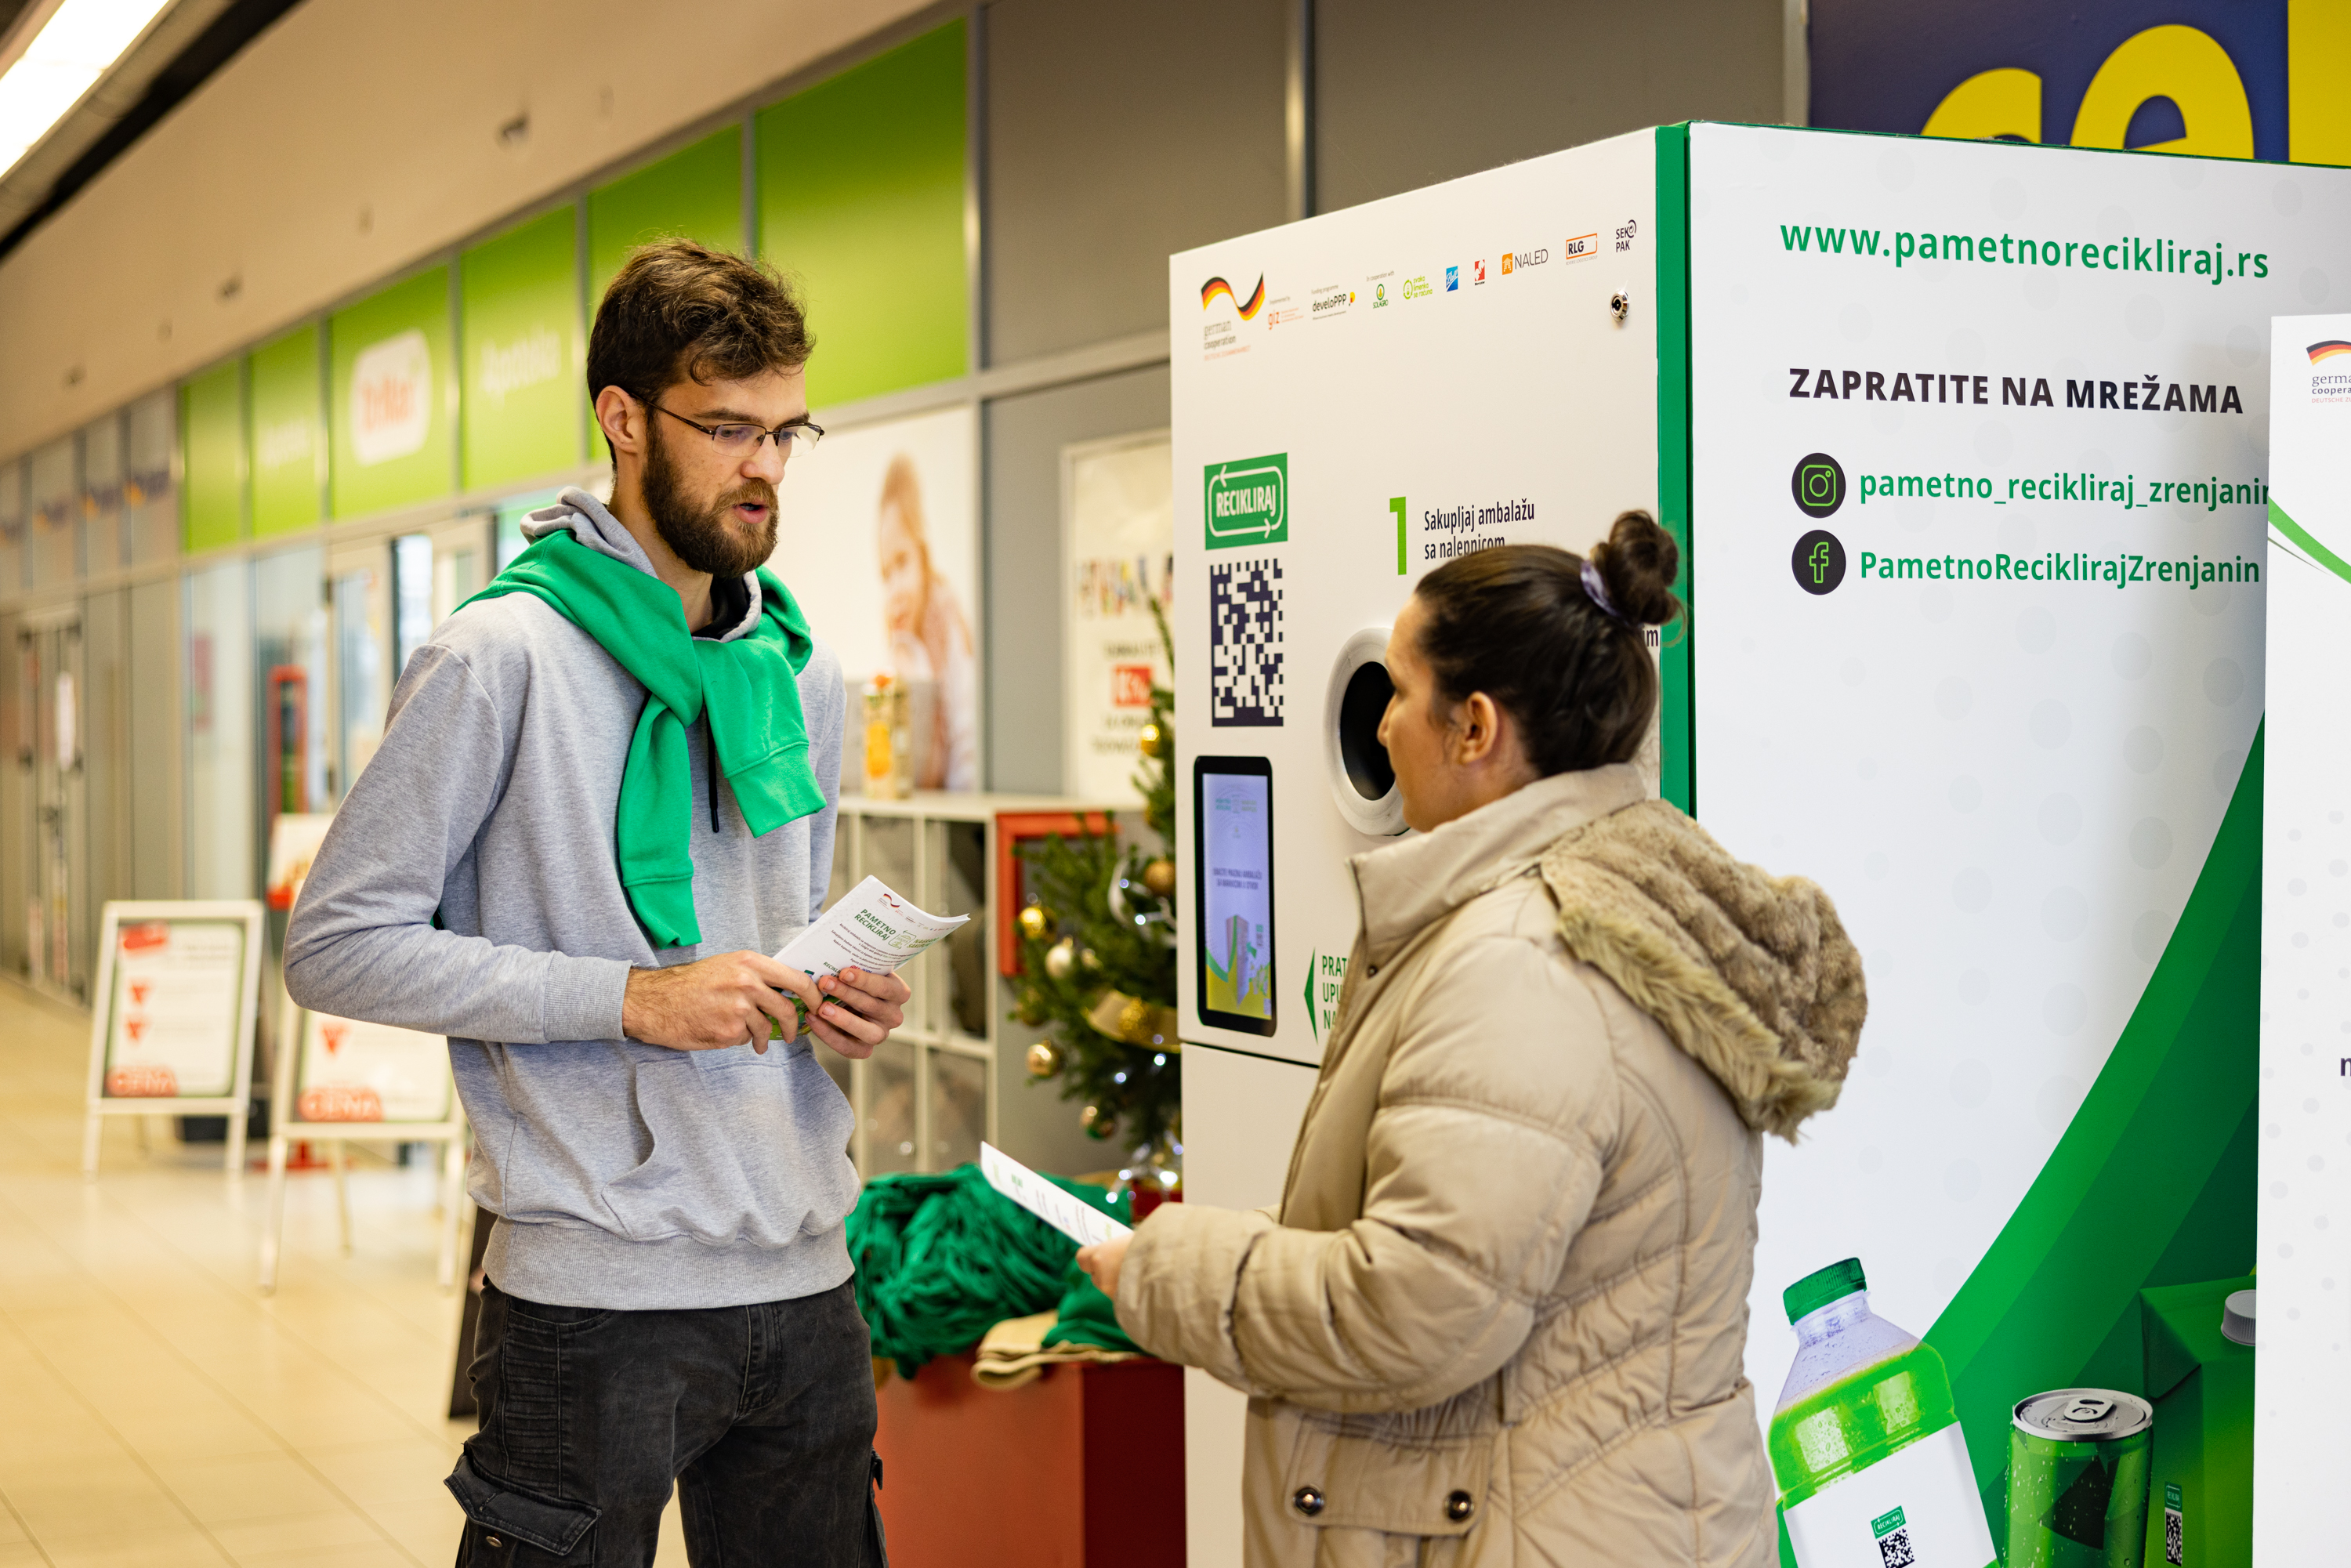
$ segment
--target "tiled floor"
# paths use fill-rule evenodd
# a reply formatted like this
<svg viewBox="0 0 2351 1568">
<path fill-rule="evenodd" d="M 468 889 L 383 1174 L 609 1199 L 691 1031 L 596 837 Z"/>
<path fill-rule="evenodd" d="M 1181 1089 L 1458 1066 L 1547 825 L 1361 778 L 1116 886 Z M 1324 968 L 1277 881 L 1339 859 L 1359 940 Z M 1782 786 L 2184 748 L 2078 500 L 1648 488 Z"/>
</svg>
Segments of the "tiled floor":
<svg viewBox="0 0 2351 1568">
<path fill-rule="evenodd" d="M 182 1564 L 349 1568 L 452 1563 L 461 1518 L 441 1484 L 471 1426 L 444 1419 L 459 1305 L 435 1288 L 432 1171 L 366 1161 L 352 1175 L 355 1255 L 340 1257 L 330 1178 L 322 1171 L 290 1177 L 280 1291 L 264 1298 L 255 1285 L 265 1181 L 258 1172 L 232 1186 L 219 1167 L 219 1145 L 182 1147 L 159 1123 L 142 1155 L 132 1122 L 110 1122 L 96 1184 L 79 1176 L 80 1103 L 89 1040 L 87 1019 L 0 980 L 0 1568 L 176 1568 Z M 684 1563 L 674 1504 L 664 1528 L 661 1563 Z"/>
</svg>

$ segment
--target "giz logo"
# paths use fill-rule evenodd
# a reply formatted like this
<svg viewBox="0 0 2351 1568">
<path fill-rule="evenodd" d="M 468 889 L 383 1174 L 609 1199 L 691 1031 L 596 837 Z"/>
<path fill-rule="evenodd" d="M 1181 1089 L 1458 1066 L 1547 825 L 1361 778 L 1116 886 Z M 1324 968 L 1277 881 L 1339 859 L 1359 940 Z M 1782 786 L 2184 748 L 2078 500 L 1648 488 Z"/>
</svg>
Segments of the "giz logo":
<svg viewBox="0 0 2351 1568">
<path fill-rule="evenodd" d="M 1154 676 L 1152 666 L 1146 664 L 1114 664 L 1112 671 L 1112 701 L 1115 707 L 1149 707 Z"/>
<path fill-rule="evenodd" d="M 412 329 L 366 348 L 356 356 L 351 371 L 350 413 L 353 456 L 360 466 L 371 465 L 414 454 L 424 446 L 430 425 L 431 355 L 422 329 Z"/>
</svg>

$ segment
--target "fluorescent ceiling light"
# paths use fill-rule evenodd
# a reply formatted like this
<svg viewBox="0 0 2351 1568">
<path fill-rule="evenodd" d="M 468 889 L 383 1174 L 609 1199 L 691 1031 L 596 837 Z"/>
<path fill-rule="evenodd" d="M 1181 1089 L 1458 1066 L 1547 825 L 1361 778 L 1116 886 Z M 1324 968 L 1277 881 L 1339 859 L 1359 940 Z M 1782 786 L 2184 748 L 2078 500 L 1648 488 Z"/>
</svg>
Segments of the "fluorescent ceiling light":
<svg viewBox="0 0 2351 1568">
<path fill-rule="evenodd" d="M 169 4 L 171 0 L 60 0 L 0 76 L 0 174 L 12 170 L 89 92 Z M 40 8 L 37 4 L 22 20 L 35 24 Z"/>
</svg>

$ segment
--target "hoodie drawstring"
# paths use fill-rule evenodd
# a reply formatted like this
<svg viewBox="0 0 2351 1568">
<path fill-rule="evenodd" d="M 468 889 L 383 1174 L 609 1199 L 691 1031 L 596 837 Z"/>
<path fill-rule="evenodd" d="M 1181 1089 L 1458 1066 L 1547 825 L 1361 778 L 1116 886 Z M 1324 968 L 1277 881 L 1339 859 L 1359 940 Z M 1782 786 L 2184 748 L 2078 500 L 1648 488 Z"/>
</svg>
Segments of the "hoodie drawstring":
<svg viewBox="0 0 2351 1568">
<path fill-rule="evenodd" d="M 719 763 L 716 753 L 714 729 L 706 705 L 703 716 L 708 758 L 710 827 L 715 835 L 721 831 L 719 810 Z"/>
</svg>

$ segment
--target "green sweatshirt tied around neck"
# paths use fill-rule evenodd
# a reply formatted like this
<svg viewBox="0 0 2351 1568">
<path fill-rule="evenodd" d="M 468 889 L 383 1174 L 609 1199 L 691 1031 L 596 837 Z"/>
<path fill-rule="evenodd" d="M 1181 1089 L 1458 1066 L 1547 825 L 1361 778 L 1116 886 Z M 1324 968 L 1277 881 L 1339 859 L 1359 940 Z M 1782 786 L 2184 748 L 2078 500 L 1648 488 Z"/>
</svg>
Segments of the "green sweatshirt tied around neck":
<svg viewBox="0 0 2351 1568">
<path fill-rule="evenodd" d="M 622 888 L 636 919 L 655 949 L 698 945 L 690 845 L 695 816 L 687 727 L 706 719 L 715 751 L 713 766 L 725 775 L 751 832 L 758 836 L 822 810 L 827 802 L 809 760 L 809 739 L 797 681 L 814 648 L 806 618 L 781 582 L 763 568 L 755 573 L 761 597 L 758 621 L 745 635 L 726 642 L 692 636 L 677 593 L 659 578 L 580 543 L 569 531 L 558 530 L 533 543 L 469 602 L 516 593 L 531 594 L 587 632 L 649 692 L 629 747 L 612 827 Z"/>
</svg>

